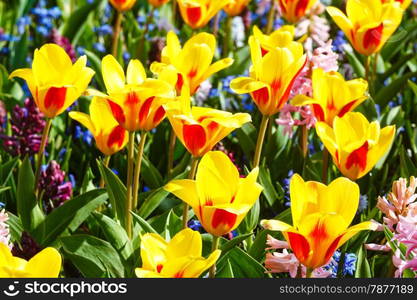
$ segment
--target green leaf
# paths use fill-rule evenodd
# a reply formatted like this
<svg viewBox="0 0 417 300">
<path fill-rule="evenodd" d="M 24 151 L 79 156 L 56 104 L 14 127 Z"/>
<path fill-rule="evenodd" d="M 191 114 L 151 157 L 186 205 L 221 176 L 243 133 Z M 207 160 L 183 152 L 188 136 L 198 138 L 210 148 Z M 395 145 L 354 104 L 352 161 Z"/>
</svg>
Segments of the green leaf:
<svg viewBox="0 0 417 300">
<path fill-rule="evenodd" d="M 259 172 L 259 181 L 263 188 L 263 192 L 262 192 L 266 199 L 268 203 L 271 208 L 274 204 L 276 200 L 280 198 L 278 193 L 274 187 L 271 180 L 270 173 L 268 168 L 264 166 L 261 166 Z"/>
<path fill-rule="evenodd" d="M 132 256 L 133 252 L 132 244 L 128 237 L 126 232 L 122 226 L 107 216 L 97 212 L 94 212 L 93 215 L 96 219 L 100 226 L 103 232 L 106 239 L 120 255 L 126 261 Z"/>
<path fill-rule="evenodd" d="M 257 138 L 256 135 L 256 130 L 252 123 L 246 123 L 240 128 L 235 131 L 239 144 L 247 157 L 252 157 L 253 153 L 255 150 L 255 145 L 254 140 L 255 142 Z"/>
<path fill-rule="evenodd" d="M 145 182 L 151 189 L 155 189 L 161 187 L 163 184 L 163 179 L 157 168 L 152 164 L 146 155 L 143 155 L 142 166 L 141 176 L 142 178 Z"/>
<path fill-rule="evenodd" d="M 108 167 L 104 166 L 101 162 L 97 161 L 100 173 L 105 182 L 105 185 L 110 201 L 112 207 L 116 216 L 116 220 L 118 220 L 125 229 L 125 220 L 124 216 L 126 209 L 126 197 L 127 191 L 125 185 L 121 181 L 118 176 L 111 171 Z"/>
<path fill-rule="evenodd" d="M 355 274 L 354 278 L 371 278 L 372 276 L 371 269 L 368 261 L 366 257 L 366 251 L 363 246 L 361 247 L 360 247 L 358 252 L 357 255 L 357 262 Z"/>
<path fill-rule="evenodd" d="M 262 278 L 267 277 L 265 273 L 266 271 L 264 267 L 247 253 L 241 249 L 236 247 L 231 250 L 225 255 L 220 258 L 217 265 L 218 269 L 221 270 L 227 263 L 229 261 L 235 278 Z"/>
<path fill-rule="evenodd" d="M 38 205 L 34 191 L 35 180 L 31 165 L 28 157 L 25 157 L 19 170 L 18 176 L 17 193 L 17 211 L 22 223 L 23 227 L 27 232 L 32 233 L 34 229 L 38 227 L 43 222 L 45 217 L 42 211 Z"/>
<path fill-rule="evenodd" d="M 234 276 L 233 272 L 232 267 L 229 260 L 228 259 L 222 269 L 216 272 L 216 278 L 234 278 Z"/>
<path fill-rule="evenodd" d="M 141 217 L 146 219 L 160 204 L 169 194 L 169 192 L 168 192 L 162 188 L 160 188 L 151 192 L 139 209 L 138 213 Z"/>
<path fill-rule="evenodd" d="M 182 222 L 181 218 L 174 213 L 173 209 L 171 209 L 168 214 L 163 235 L 165 235 L 165 239 L 168 240 L 172 239 L 182 228 Z"/>
<path fill-rule="evenodd" d="M 240 244 L 241 243 L 249 237 L 250 237 L 254 234 L 252 233 L 248 233 L 246 234 L 240 235 L 232 239 L 227 241 L 220 246 L 220 250 L 222 251 L 221 255 L 223 256 L 224 255 L 229 251 Z M 221 239 L 224 240 L 224 238 Z"/>
<path fill-rule="evenodd" d="M 151 233 L 157 233 L 153 227 L 151 225 L 138 215 L 132 212 L 130 213 L 132 214 L 134 223 L 136 223 L 140 228 L 142 232 Z"/>
<path fill-rule="evenodd" d="M 7 212 L 9 219 L 7 222 L 7 223 L 9 226 L 11 236 L 11 240 L 14 241 L 20 241 L 22 235 L 23 229 L 22 223 L 21 222 L 19 218 L 15 215 L 9 212 Z"/>
<path fill-rule="evenodd" d="M 253 231 L 257 226 L 259 222 L 260 211 L 260 207 L 259 200 L 258 198 L 253 206 L 249 211 L 238 228 L 240 232 L 245 233 L 249 233 Z"/>
<path fill-rule="evenodd" d="M 80 29 L 87 21 L 90 14 L 97 6 L 99 6 L 102 1 L 103 0 L 97 0 L 93 2 L 93 3 L 82 6 L 72 13 L 68 19 L 63 26 L 62 31 L 62 35 L 66 37 L 71 41 L 73 40 L 77 33 Z"/>
<path fill-rule="evenodd" d="M 74 232 L 89 216 L 93 211 L 107 200 L 107 195 L 103 189 L 96 189 L 76 197 L 66 202 L 61 206 L 53 210 L 45 219 L 43 223 L 39 225 L 33 233 L 34 236 L 39 244 L 45 247 L 51 245 L 67 228 L 70 232 Z"/>
<path fill-rule="evenodd" d="M 0 183 L 4 184 L 9 180 L 13 173 L 13 172 L 19 161 L 18 157 L 16 157 L 11 160 L 1 165 L 0 166 Z"/>
<path fill-rule="evenodd" d="M 125 268 L 117 251 L 112 247 L 110 243 L 92 236 L 80 234 L 61 238 L 61 242 L 63 246 L 63 250 L 66 257 L 74 264 L 84 277 L 91 278 L 102 278 L 106 277 L 115 278 L 120 278 L 125 276 Z"/>
<path fill-rule="evenodd" d="M 384 108 L 388 103 L 390 101 L 406 86 L 408 80 L 413 77 L 417 76 L 417 72 L 411 72 L 413 73 L 409 73 L 405 74 L 398 78 L 394 80 L 388 85 L 380 89 L 378 93 L 376 95 L 374 99 L 377 104 L 381 105 L 381 108 Z"/>
</svg>

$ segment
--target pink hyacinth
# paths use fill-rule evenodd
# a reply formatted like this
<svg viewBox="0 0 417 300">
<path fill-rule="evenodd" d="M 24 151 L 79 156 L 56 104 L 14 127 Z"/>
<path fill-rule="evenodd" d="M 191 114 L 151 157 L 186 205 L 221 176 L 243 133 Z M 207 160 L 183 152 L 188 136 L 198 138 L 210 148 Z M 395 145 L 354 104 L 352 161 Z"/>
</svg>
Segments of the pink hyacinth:
<svg viewBox="0 0 417 300">
<path fill-rule="evenodd" d="M 9 224 L 8 226 L 7 222 L 9 219 L 8 215 L 5 211 L 4 209 L 2 210 L 0 210 L 0 243 L 2 243 L 11 249 L 12 247 L 10 240 L 11 236 L 10 235 Z"/>
</svg>

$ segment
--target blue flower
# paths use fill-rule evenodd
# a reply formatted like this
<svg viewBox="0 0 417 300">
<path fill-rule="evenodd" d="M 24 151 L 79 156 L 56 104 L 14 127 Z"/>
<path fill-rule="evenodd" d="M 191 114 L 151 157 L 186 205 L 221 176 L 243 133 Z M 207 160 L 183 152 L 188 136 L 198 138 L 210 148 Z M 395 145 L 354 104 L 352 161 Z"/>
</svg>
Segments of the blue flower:
<svg viewBox="0 0 417 300">
<path fill-rule="evenodd" d="M 334 51 L 341 53 L 345 52 L 343 47 L 347 42 L 344 35 L 343 31 L 339 30 L 336 35 L 335 39 L 333 41 L 333 47 Z"/>
<path fill-rule="evenodd" d="M 119 171 L 116 169 L 114 168 L 110 170 L 112 170 L 112 171 L 115 175 L 119 175 Z"/>
<path fill-rule="evenodd" d="M 104 53 L 106 52 L 106 50 L 105 46 L 101 43 L 97 42 L 98 43 L 94 43 L 93 46 L 94 49 L 99 52 Z"/>
<path fill-rule="evenodd" d="M 6 205 L 2 202 L 0 202 L 0 208 L 4 208 L 5 206 Z"/>
<path fill-rule="evenodd" d="M 341 273 L 343 276 L 348 275 L 352 276 L 354 273 L 356 269 L 356 262 L 357 258 L 355 254 L 353 253 L 345 253 L 344 263 L 342 272 Z M 332 273 L 331 277 L 335 277 L 337 276 L 339 263 L 341 257 L 341 253 L 340 251 L 336 251 L 333 256 L 333 259 L 328 265 L 324 266 L 324 270 L 325 269 L 332 272 Z"/>
<path fill-rule="evenodd" d="M 367 208 L 368 204 L 368 199 L 367 195 L 360 195 L 358 208 L 357 212 L 358 214 L 362 212 Z"/>
<path fill-rule="evenodd" d="M 202 225 L 201 224 L 198 220 L 194 219 L 189 220 L 187 226 L 193 230 L 198 231 L 200 231 L 202 229 Z"/>
<path fill-rule="evenodd" d="M 103 36 L 106 35 L 111 35 L 113 32 L 113 30 L 111 26 L 107 24 L 102 25 L 97 27 L 94 27 L 93 31 L 99 35 Z"/>
<path fill-rule="evenodd" d="M 290 199 L 290 190 L 289 188 L 291 179 L 294 174 L 294 172 L 292 169 L 288 171 L 287 176 L 283 181 L 283 188 L 285 193 L 284 198 L 287 201 L 283 204 L 287 207 L 289 207 L 291 206 Z"/>
<path fill-rule="evenodd" d="M 125 62 L 129 61 L 131 57 L 130 53 L 126 51 L 123 53 L 123 58 Z"/>
</svg>

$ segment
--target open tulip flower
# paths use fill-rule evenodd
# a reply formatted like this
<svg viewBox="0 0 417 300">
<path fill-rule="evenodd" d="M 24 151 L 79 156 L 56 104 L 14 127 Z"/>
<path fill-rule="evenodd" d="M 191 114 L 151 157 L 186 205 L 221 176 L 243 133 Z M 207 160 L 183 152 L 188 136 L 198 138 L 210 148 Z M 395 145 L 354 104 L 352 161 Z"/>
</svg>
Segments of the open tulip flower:
<svg viewBox="0 0 417 300">
<path fill-rule="evenodd" d="M 192 28 L 195 29 L 201 28 L 208 24 L 208 23 L 224 6 L 230 2 L 230 0 L 177 0 L 181 15 L 185 23 Z"/>
<path fill-rule="evenodd" d="M 230 16 L 237 16 L 241 14 L 242 12 L 247 6 L 251 0 L 232 0 L 224 7 L 224 11 Z"/>
<path fill-rule="evenodd" d="M 127 11 L 129 10 L 135 5 L 136 1 L 137 0 L 110 0 L 110 2 L 113 6 L 116 9 L 121 12 Z"/>
<path fill-rule="evenodd" d="M 368 82 L 362 79 L 355 79 L 346 81 L 340 73 L 334 71 L 326 72 L 322 68 L 313 69 L 312 80 L 313 98 L 303 95 L 297 95 L 292 99 L 291 104 L 298 106 L 310 105 L 315 118 L 320 122 L 325 122 L 332 127 L 335 116 L 342 117 L 348 112 L 353 110 L 364 101 L 367 99 Z"/>
<path fill-rule="evenodd" d="M 292 251 L 299 261 L 305 266 L 311 269 L 317 268 L 327 264 L 336 250 L 357 233 L 362 230 L 375 230 L 377 227 L 376 223 L 368 221 L 349 227 L 358 209 L 360 192 L 357 184 L 344 177 L 337 178 L 327 186 L 319 182 L 313 181 L 309 181 L 305 182 L 297 173 L 292 178 L 290 184 L 290 196 L 293 225 L 290 225 L 278 220 L 262 220 L 261 224 L 264 228 L 272 230 L 281 231 L 288 242 Z"/>
<path fill-rule="evenodd" d="M 297 22 L 306 15 L 306 14 L 310 9 L 317 1 L 318 0 L 278 0 L 278 2 L 280 9 L 282 15 L 284 19 L 291 23 L 295 23 Z"/>
<path fill-rule="evenodd" d="M 188 86 L 192 95 L 197 91 L 201 83 L 215 73 L 230 66 L 233 62 L 233 58 L 228 58 L 222 59 L 212 64 L 216 49 L 216 39 L 213 34 L 205 33 L 201 33 L 197 34 L 188 40 L 182 49 L 179 39 L 173 31 L 170 31 L 167 36 L 167 44 L 162 51 L 161 58 L 161 63 L 155 61 L 151 66 L 151 72 L 162 75 L 161 72 L 169 73 L 171 70 L 171 79 L 165 80 L 171 82 L 176 88 L 178 94 L 180 95 L 183 85 Z"/>
<path fill-rule="evenodd" d="M 353 180 L 360 178 L 368 173 L 388 150 L 392 143 L 395 133 L 395 126 L 388 126 L 381 129 L 377 121 L 370 123 L 361 113 L 351 112 L 340 118 L 335 117 L 332 128 L 324 122 L 317 122 L 316 127 L 317 133 L 324 145 L 332 156 L 334 162 L 343 175 Z"/>
<path fill-rule="evenodd" d="M 57 250 L 50 247 L 44 249 L 27 261 L 19 257 L 13 256 L 9 248 L 0 242 L 0 278 L 56 278 L 59 276 L 62 261 L 61 256 Z"/>
<path fill-rule="evenodd" d="M 98 149 L 105 155 L 111 155 L 123 149 L 127 143 L 128 139 L 128 135 L 126 130 L 118 124 L 113 115 L 107 99 L 98 97 L 97 96 L 92 99 L 90 106 L 90 115 L 79 112 L 70 112 L 69 115 L 72 119 L 76 120 L 90 130 L 94 137 Z"/>
<path fill-rule="evenodd" d="M 149 3 L 153 6 L 157 8 L 165 4 L 171 0 L 148 0 Z"/>
<path fill-rule="evenodd" d="M 104 81 L 108 95 L 95 91 L 90 91 L 91 94 L 107 98 L 114 117 L 120 125 L 128 131 L 132 132 L 142 130 L 149 131 L 156 127 L 165 117 L 165 112 L 163 105 L 175 96 L 175 93 L 170 85 L 166 82 L 162 80 L 147 78 L 146 73 L 140 61 L 135 59 L 130 61 L 127 70 L 126 78 L 122 68 L 115 58 L 111 55 L 106 55 L 102 61 L 102 72 Z"/>
<path fill-rule="evenodd" d="M 32 69 L 25 68 L 16 70 L 10 74 L 10 78 L 17 77 L 24 79 L 26 81 L 33 98 L 40 111 L 48 118 L 52 118 L 62 113 L 70 106 L 83 94 L 95 73 L 91 68 L 86 67 L 87 60 L 86 56 L 82 56 L 73 64 L 70 58 L 63 48 L 55 44 L 45 44 L 40 49 L 36 49 L 34 53 L 34 57 L 32 65 Z"/>
<path fill-rule="evenodd" d="M 140 252 L 143 265 L 135 270 L 137 277 L 142 278 L 197 278 L 215 263 L 221 254 L 221 250 L 214 250 L 206 260 L 202 255 L 202 239 L 200 233 L 187 228 L 176 234 L 171 241 L 167 242 L 157 234 L 151 233 L 144 234 L 141 238 L 141 247 Z"/>
<path fill-rule="evenodd" d="M 396 2 L 400 3 L 402 9 L 405 10 L 408 8 L 413 1 L 411 0 L 381 0 L 382 2 L 383 3 Z"/>
<path fill-rule="evenodd" d="M 204 155 L 198 167 L 196 176 L 196 180 L 174 180 L 167 184 L 164 189 L 172 193 L 192 207 L 198 219 L 206 231 L 216 236 L 220 236 L 230 232 L 238 226 L 251 208 L 255 203 L 263 189 L 257 182 L 258 172 L 258 168 L 254 168 L 245 178 L 240 178 L 239 173 L 236 167 L 227 156 L 227 155 L 220 151 L 212 151 Z"/>
<path fill-rule="evenodd" d="M 164 106 L 167 112 L 167 116 L 176 135 L 191 154 L 195 157 L 200 157 L 212 149 L 217 143 L 228 135 L 234 130 L 241 127 L 245 123 L 251 122 L 251 116 L 246 113 L 239 113 L 233 114 L 229 112 L 203 107 L 191 106 L 191 101 L 188 93 L 183 93 L 178 101 L 173 101 L 168 103 Z"/>
<path fill-rule="evenodd" d="M 393 34 L 401 22 L 403 11 L 399 2 L 395 1 L 384 3 L 380 0 L 348 0 L 346 4 L 346 15 L 336 7 L 327 7 L 327 11 L 336 23 L 345 34 L 356 51 L 364 55 L 368 56 L 374 53 L 378 53 L 392 34 Z"/>
<path fill-rule="evenodd" d="M 261 48 L 262 56 L 266 54 L 272 49 L 279 47 L 283 47 L 293 41 L 295 32 L 295 27 L 291 25 L 284 25 L 270 34 L 271 35 L 264 34 L 255 24 L 253 27 L 253 33 L 254 37 L 258 40 Z"/>
<path fill-rule="evenodd" d="M 242 77 L 232 80 L 230 86 L 232 90 L 239 94 L 250 93 L 256 105 L 263 115 L 267 116 L 271 116 L 279 112 L 287 101 L 292 87 L 295 80 L 304 67 L 307 61 L 307 57 L 303 52 L 303 47 L 301 43 L 293 41 L 289 33 L 282 33 L 286 38 L 279 47 L 271 48 L 268 53 L 263 56 L 260 42 L 255 36 L 250 36 L 249 41 L 253 66 L 250 71 L 250 77 Z"/>
</svg>

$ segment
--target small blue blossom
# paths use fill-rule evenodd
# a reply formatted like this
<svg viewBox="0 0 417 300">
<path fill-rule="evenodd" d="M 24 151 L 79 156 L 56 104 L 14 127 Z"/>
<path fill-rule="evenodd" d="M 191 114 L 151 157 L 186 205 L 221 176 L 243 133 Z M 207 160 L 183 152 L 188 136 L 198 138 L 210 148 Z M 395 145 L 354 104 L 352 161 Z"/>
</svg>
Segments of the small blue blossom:
<svg viewBox="0 0 417 300">
<path fill-rule="evenodd" d="M 93 48 L 97 51 L 101 53 L 105 53 L 106 51 L 106 50 L 105 46 L 101 43 L 98 42 L 93 44 Z"/>
<path fill-rule="evenodd" d="M 368 204 L 368 199 L 367 195 L 360 195 L 358 208 L 357 212 L 358 214 L 362 212 L 367 208 Z"/>
<path fill-rule="evenodd" d="M 143 188 L 143 192 L 147 192 L 151 190 L 148 186 L 144 186 Z"/>
<path fill-rule="evenodd" d="M 202 226 L 200 222 L 199 221 L 195 219 L 191 219 L 188 223 L 187 226 L 193 230 L 198 231 L 202 230 Z"/>
<path fill-rule="evenodd" d="M 291 206 L 290 199 L 290 193 L 289 188 L 291 179 L 294 174 L 294 172 L 291 168 L 288 173 L 286 178 L 283 181 L 283 187 L 285 194 L 284 199 L 287 201 L 283 204 L 287 207 L 289 207 Z"/>
<path fill-rule="evenodd" d="M 336 52 L 343 53 L 344 51 L 344 46 L 347 42 L 344 35 L 343 31 L 339 30 L 336 35 L 335 39 L 333 41 L 333 50 Z"/>
<path fill-rule="evenodd" d="M 119 171 L 116 169 L 114 168 L 110 170 L 112 170 L 112 171 L 115 175 L 119 175 Z"/>
<path fill-rule="evenodd" d="M 71 174 L 71 172 L 68 176 L 69 179 L 71 183 L 73 189 L 74 187 L 75 189 L 76 183 L 76 182 L 74 174 Z"/>
<path fill-rule="evenodd" d="M 99 35 L 101 36 L 108 35 L 112 35 L 113 31 L 112 27 L 110 25 L 106 24 L 96 27 L 94 27 L 93 31 Z"/>
<path fill-rule="evenodd" d="M 345 253 L 345 258 L 342 273 L 343 276 L 348 275 L 352 276 L 354 273 L 356 269 L 356 262 L 357 258 L 355 254 L 353 253 Z M 332 276 L 330 277 L 336 277 L 336 276 L 338 272 L 338 267 L 341 255 L 340 251 L 336 251 L 333 256 L 332 262 L 327 265 L 323 268 L 332 272 Z"/>
<path fill-rule="evenodd" d="M 6 205 L 2 202 L 0 202 L 0 208 L 4 208 L 5 206 Z"/>
</svg>

